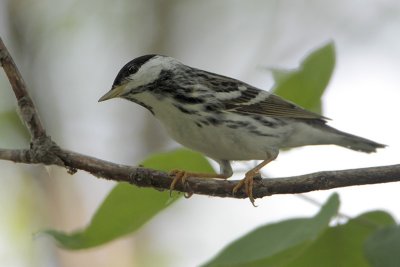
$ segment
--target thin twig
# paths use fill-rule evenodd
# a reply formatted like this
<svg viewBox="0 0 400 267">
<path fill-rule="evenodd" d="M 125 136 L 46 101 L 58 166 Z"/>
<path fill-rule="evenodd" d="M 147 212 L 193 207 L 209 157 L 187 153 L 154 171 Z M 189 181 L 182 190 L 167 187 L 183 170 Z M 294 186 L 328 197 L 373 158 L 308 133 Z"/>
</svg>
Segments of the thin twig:
<svg viewBox="0 0 400 267">
<path fill-rule="evenodd" d="M 26 85 L 19 71 L 7 49 L 1 38 L 0 39 L 0 63 L 4 70 L 8 78 L 18 102 L 19 107 L 24 121 L 31 135 L 32 139 L 36 139 L 41 137 L 46 136 L 45 129 L 42 124 L 35 106 L 30 96 L 27 91 Z"/>
<path fill-rule="evenodd" d="M 61 148 L 47 136 L 36 109 L 27 91 L 23 79 L 0 37 L 0 61 L 12 87 L 23 115 L 23 119 L 29 130 L 32 138 L 30 149 L 20 150 L 0 149 L 0 159 L 7 160 L 19 163 L 34 164 L 56 165 L 67 168 L 68 172 L 72 174 L 79 170 L 84 170 L 98 177 L 120 182 L 127 182 L 142 187 L 151 187 L 158 190 L 168 190 L 173 179 L 167 173 L 149 169 L 116 164 L 67 150 Z M 400 165 L 386 166 L 336 171 L 326 171 L 297 176 L 268 179 L 255 180 L 253 192 L 255 199 L 276 194 L 289 194 L 302 193 L 319 190 L 326 190 L 334 188 L 358 185 L 384 183 L 400 181 Z M 175 188 L 176 191 L 207 195 L 211 196 L 241 198 L 248 197 L 242 189 L 236 195 L 232 196 L 232 189 L 238 182 L 213 179 L 206 179 L 190 177 L 187 180 L 188 185 L 177 184 Z"/>
</svg>

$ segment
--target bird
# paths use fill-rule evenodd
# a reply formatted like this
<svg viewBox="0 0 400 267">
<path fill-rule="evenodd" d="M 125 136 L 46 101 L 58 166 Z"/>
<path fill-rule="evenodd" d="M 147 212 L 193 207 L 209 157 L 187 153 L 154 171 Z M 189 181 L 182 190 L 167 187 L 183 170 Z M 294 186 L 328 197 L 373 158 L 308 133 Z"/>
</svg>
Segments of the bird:
<svg viewBox="0 0 400 267">
<path fill-rule="evenodd" d="M 259 164 L 245 173 L 244 178 L 233 187 L 232 193 L 236 194 L 242 188 L 254 206 L 255 201 L 253 194 L 254 179 L 265 165 L 276 159 L 281 149 L 312 145 L 326 145 L 331 144 L 366 153 L 376 152 L 376 148 L 384 148 L 385 145 L 335 129 L 327 124 L 328 118 L 305 109 L 268 91 L 263 90 L 236 79 L 188 66 L 172 57 L 155 54 L 150 54 L 137 57 L 124 65 L 117 75 L 110 90 L 100 98 L 99 102 L 115 98 L 126 99 L 143 107 L 153 114 L 165 128 L 170 137 L 185 147 L 199 152 L 218 163 L 221 171 L 217 174 L 205 173 L 195 173 L 182 170 L 171 171 L 173 178 L 170 188 L 170 193 L 179 181 L 185 183 L 188 177 L 216 178 L 227 179 L 233 175 L 231 161 L 261 160 Z"/>
</svg>

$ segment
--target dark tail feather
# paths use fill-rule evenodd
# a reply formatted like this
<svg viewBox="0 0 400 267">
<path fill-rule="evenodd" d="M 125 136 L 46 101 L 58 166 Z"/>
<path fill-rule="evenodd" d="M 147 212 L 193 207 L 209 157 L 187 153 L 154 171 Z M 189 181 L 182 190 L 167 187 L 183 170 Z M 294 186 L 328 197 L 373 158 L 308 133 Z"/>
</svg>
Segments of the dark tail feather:
<svg viewBox="0 0 400 267">
<path fill-rule="evenodd" d="M 353 135 L 348 134 L 345 136 L 343 136 L 343 143 L 339 144 L 341 146 L 354 150 L 369 153 L 376 152 L 377 147 L 378 148 L 383 148 L 387 146 L 364 138 L 355 136 Z"/>
<path fill-rule="evenodd" d="M 376 152 L 376 149 L 386 147 L 386 145 L 378 143 L 368 139 L 350 134 L 343 132 L 328 126 L 332 132 L 337 134 L 338 135 L 336 144 L 340 146 L 348 148 L 353 150 L 358 151 L 369 153 Z"/>
</svg>

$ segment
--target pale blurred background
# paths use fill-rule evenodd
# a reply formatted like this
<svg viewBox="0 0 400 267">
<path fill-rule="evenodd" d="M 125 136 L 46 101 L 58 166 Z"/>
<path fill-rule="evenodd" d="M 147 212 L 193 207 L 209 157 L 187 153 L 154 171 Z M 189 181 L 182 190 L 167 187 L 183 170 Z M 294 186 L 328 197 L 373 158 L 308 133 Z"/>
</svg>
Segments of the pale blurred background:
<svg viewBox="0 0 400 267">
<path fill-rule="evenodd" d="M 309 147 L 283 152 L 278 159 L 267 167 L 264 174 L 273 177 L 302 174 L 310 172 L 393 164 L 398 163 L 400 148 L 398 119 L 400 95 L 400 2 L 395 0 L 333 1 L 189 1 L 67 0 L 63 1 L 37 0 L 1 0 L 0 5 L 0 34 L 14 58 L 27 83 L 49 133 L 55 141 L 65 148 L 115 162 L 134 165 L 152 153 L 164 151 L 178 146 L 169 139 L 156 120 L 144 108 L 122 100 L 97 103 L 98 98 L 108 91 L 119 69 L 134 57 L 149 53 L 158 53 L 173 56 L 189 65 L 237 78 L 267 90 L 271 88 L 273 78 L 263 67 L 294 68 L 307 53 L 331 40 L 335 41 L 337 56 L 335 72 L 324 98 L 324 115 L 334 119 L 330 124 L 340 129 L 390 145 L 372 156 L 335 147 Z M 180 201 L 166 210 L 135 234 L 94 249 L 78 251 L 66 251 L 57 247 L 49 237 L 36 234 L 40 229 L 49 228 L 71 231 L 86 225 L 97 207 L 114 184 L 82 172 L 69 176 L 64 169 L 20 165 L 0 160 L 0 266 L 18 267 L 55 266 L 196 266 L 209 259 L 228 243 L 259 225 L 297 216 L 311 216 L 319 208 L 295 195 L 274 196 L 257 200 L 255 209 L 249 201 L 195 196 Z M 384 209 L 400 219 L 399 197 L 400 183 L 354 187 L 338 190 L 342 201 L 341 212 L 351 216 L 374 209 Z M 27 147 L 27 140 L 2 116 L 0 120 L 0 148 Z M 15 110 L 16 102 L 5 75 L 0 71 L 0 115 Z M 322 203 L 331 192 L 314 192 L 306 195 Z M 250 165 L 236 164 L 238 171 Z"/>
</svg>

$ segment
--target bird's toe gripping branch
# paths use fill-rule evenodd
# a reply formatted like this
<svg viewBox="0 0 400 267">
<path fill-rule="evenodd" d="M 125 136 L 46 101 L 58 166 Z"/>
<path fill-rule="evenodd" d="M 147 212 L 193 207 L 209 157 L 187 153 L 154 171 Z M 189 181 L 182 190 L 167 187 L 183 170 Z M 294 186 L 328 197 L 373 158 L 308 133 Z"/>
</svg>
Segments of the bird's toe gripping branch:
<svg viewBox="0 0 400 267">
<path fill-rule="evenodd" d="M 172 170 L 169 174 L 171 175 L 170 176 L 174 177 L 172 183 L 171 181 L 170 190 L 170 196 L 175 188 L 178 182 L 181 181 L 185 190 L 185 197 L 187 198 L 191 197 L 193 193 L 191 192 L 187 192 L 186 189 L 190 189 L 187 182 L 187 178 L 191 177 L 204 178 L 208 179 L 211 178 L 227 179 L 229 176 L 222 174 L 202 173 L 190 172 L 182 170 Z"/>
<path fill-rule="evenodd" d="M 245 178 L 244 178 L 238 182 L 232 190 L 232 194 L 235 195 L 239 189 L 243 187 L 244 185 L 244 190 L 253 206 L 256 207 L 255 202 L 255 200 L 253 196 L 253 191 L 254 177 L 258 175 L 258 173 L 251 170 L 245 174 Z"/>
<path fill-rule="evenodd" d="M 266 160 L 263 161 L 255 167 L 247 172 L 246 173 L 244 178 L 236 184 L 232 191 L 232 194 L 235 195 L 240 188 L 245 187 L 244 190 L 253 206 L 256 207 L 255 202 L 255 200 L 253 194 L 254 178 L 258 176 L 259 175 L 259 171 L 266 165 L 275 159 L 277 157 L 273 157 L 273 158 Z"/>
</svg>

